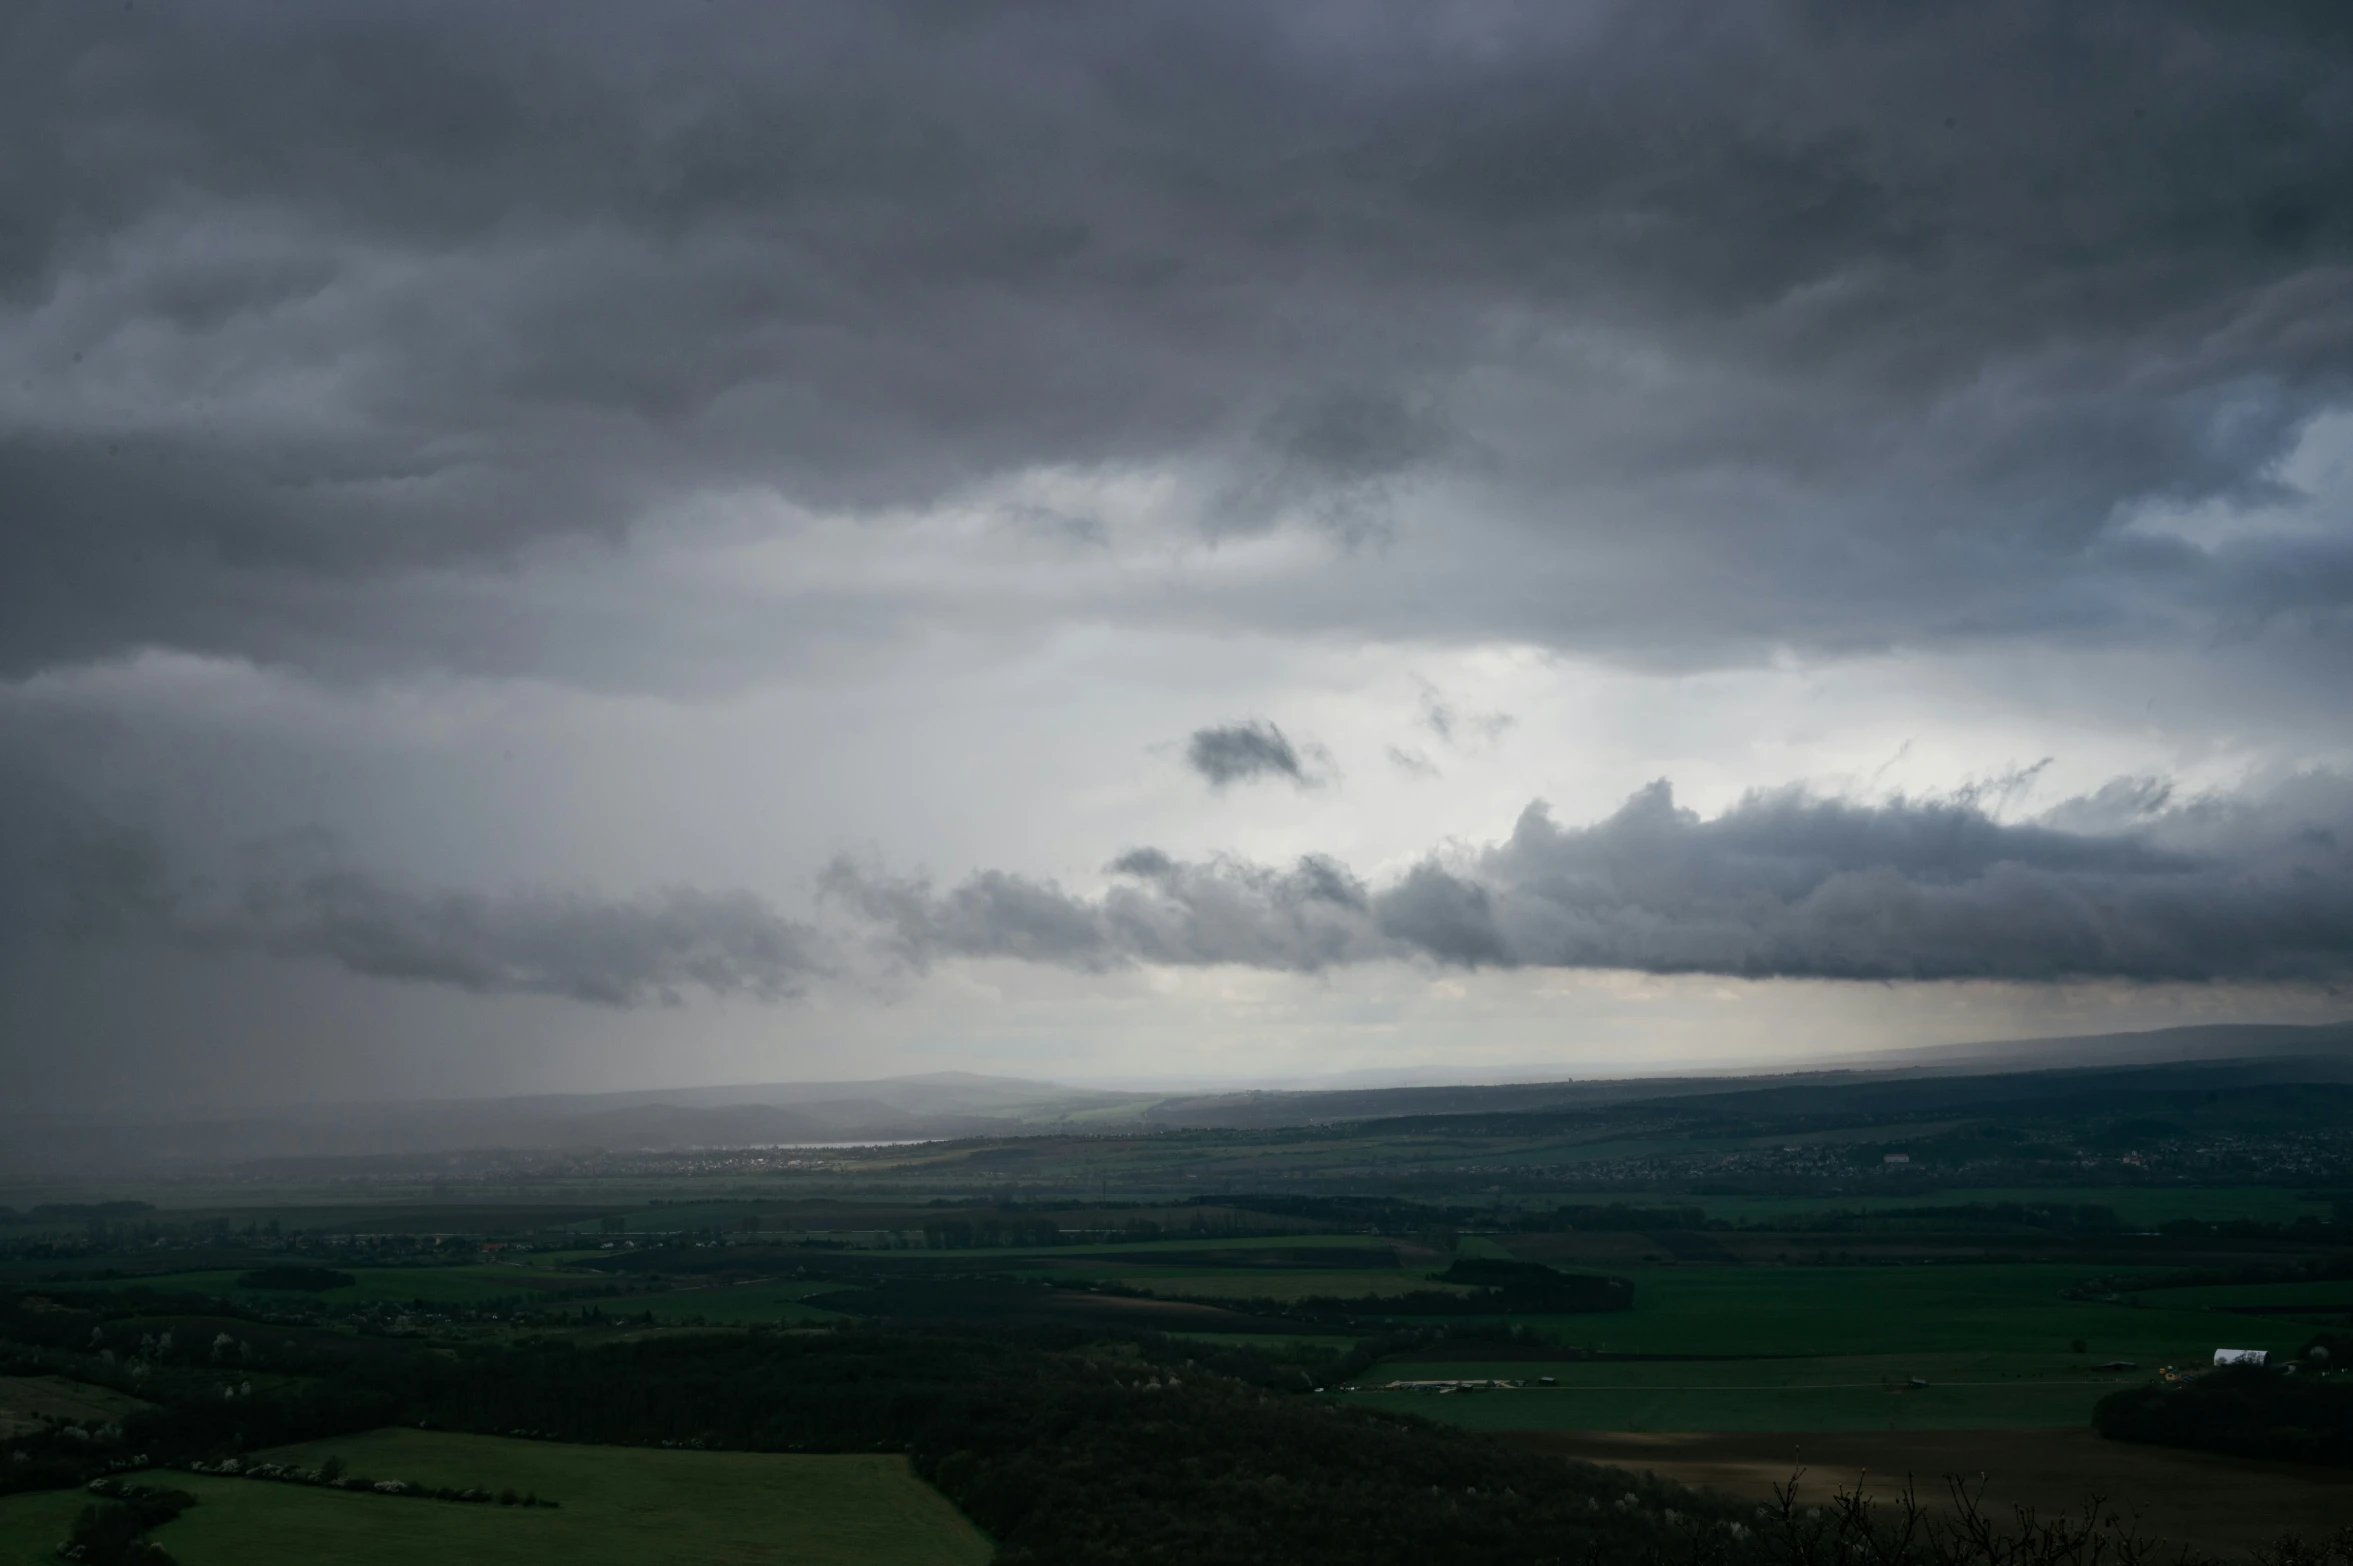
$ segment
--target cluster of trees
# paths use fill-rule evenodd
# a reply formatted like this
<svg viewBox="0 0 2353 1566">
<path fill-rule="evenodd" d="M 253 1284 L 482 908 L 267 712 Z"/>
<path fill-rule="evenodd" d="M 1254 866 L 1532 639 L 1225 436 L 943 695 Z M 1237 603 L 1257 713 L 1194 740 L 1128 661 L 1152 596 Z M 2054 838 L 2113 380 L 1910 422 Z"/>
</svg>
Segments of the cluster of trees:
<svg viewBox="0 0 2353 1566">
<path fill-rule="evenodd" d="M 2101 1276 L 2064 1292 L 2066 1298 L 2091 1298 L 2130 1295 L 2175 1288 L 2259 1284 L 2326 1283 L 2353 1281 L 2353 1251 L 2219 1266 L 2184 1268 L 2158 1274 L 2143 1272 Z"/>
<path fill-rule="evenodd" d="M 2344 1362 L 2332 1356 L 2285 1367 L 2227 1367 L 2179 1383 L 2136 1386 L 2107 1396 L 2095 1407 L 2094 1426 L 2108 1438 L 2218 1452 L 2245 1457 L 2353 1467 L 2353 1385 L 2317 1372 L 2319 1366 Z"/>
<path fill-rule="evenodd" d="M 962 1249 L 1010 1246 L 1031 1247 L 1059 1245 L 1064 1237 L 1060 1223 L 1049 1217 L 1027 1218 L 941 1218 L 927 1221 L 922 1227 L 927 1247 L 935 1249 Z"/>
<path fill-rule="evenodd" d="M 190 1472 L 412 1498 L 466 1503 L 555 1508 L 561 1503 L 507 1488 L 494 1492 L 485 1487 L 428 1486 L 395 1479 L 376 1479 L 349 1473 L 342 1459 L 330 1456 L 317 1470 L 270 1463 L 248 1463 L 232 1456 L 212 1462 L 189 1460 L 183 1466 Z"/>
<path fill-rule="evenodd" d="M 88 1566 L 172 1566 L 173 1558 L 149 1537 L 151 1531 L 172 1520 L 197 1503 L 195 1497 L 183 1491 L 125 1483 L 111 1479 L 99 1479 L 87 1486 L 99 1499 L 84 1508 L 75 1519 L 68 1539 L 56 1551 L 61 1558 Z"/>
</svg>

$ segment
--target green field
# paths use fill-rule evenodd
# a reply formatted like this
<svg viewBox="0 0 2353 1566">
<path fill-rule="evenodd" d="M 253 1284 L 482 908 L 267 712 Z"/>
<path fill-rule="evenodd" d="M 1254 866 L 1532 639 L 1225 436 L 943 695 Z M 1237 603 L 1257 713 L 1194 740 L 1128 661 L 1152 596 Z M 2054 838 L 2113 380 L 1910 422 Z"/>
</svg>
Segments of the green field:
<svg viewBox="0 0 2353 1566">
<path fill-rule="evenodd" d="M 1560 1342 L 1603 1351 L 1684 1354 L 1787 1354 L 2052 1353 L 2084 1339 L 2094 1359 L 2204 1359 L 2219 1342 L 2292 1351 L 2309 1329 L 2193 1310 L 2063 1299 L 2060 1290 L 2087 1282 L 2090 1268 L 2060 1264 L 1941 1264 L 1937 1265 L 1769 1268 L 1685 1266 L 1629 1269 L 1637 1285 L 1633 1310 L 1610 1314 L 1523 1318 Z"/>
<path fill-rule="evenodd" d="M 462 1307 L 482 1307 L 522 1298 L 544 1303 L 568 1294 L 608 1287 L 610 1280 L 587 1274 L 565 1274 L 545 1268 L 503 1265 L 471 1264 L 454 1266 L 387 1267 L 337 1266 L 354 1279 L 353 1284 L 316 1292 L 246 1289 L 237 1284 L 245 1269 L 164 1274 L 131 1280 L 136 1285 L 158 1290 L 208 1294 L 257 1304 L 317 1301 L 333 1305 L 426 1303 Z M 121 1288 L 123 1284 L 110 1282 L 104 1287 Z"/>
<path fill-rule="evenodd" d="M 1160 1295 L 1225 1300 L 1263 1299 L 1293 1301 L 1319 1296 L 1349 1298 L 1402 1295 L 1411 1292 L 1468 1293 L 1466 1289 L 1429 1281 L 1424 1272 L 1393 1269 L 1380 1272 L 1303 1270 L 1228 1271 L 1167 1268 L 1150 1270 L 1126 1270 L 1094 1274 L 1110 1282 Z"/>
<path fill-rule="evenodd" d="M 978 1566 L 992 1554 L 987 1540 L 893 1455 L 809 1456 L 587 1447 L 400 1430 L 376 1432 L 271 1454 L 274 1459 L 314 1465 L 332 1453 L 343 1456 L 356 1472 L 432 1485 L 510 1487 L 560 1499 L 559 1509 L 523 1509 L 348 1493 L 258 1481 L 170 1473 L 156 1478 L 197 1495 L 200 1505 L 154 1535 L 185 1566 L 411 1566 L 419 1560 L 443 1560 L 477 1566 L 541 1566 L 558 1558 L 573 1566 L 705 1566 L 714 1562 L 822 1566 Z M 0 1499 L 0 1566 L 47 1562 L 85 1496 L 50 1493 Z"/>
<path fill-rule="evenodd" d="M 1556 1341 L 1608 1353 L 1760 1357 L 1641 1362 L 1388 1361 L 1357 1379 L 1364 1386 L 1391 1380 L 1555 1377 L 1557 1389 L 1451 1394 L 1350 1394 L 1370 1403 L 1478 1428 L 1633 1430 L 1819 1430 L 2017 1428 L 2084 1425 L 2097 1398 L 2137 1377 L 2095 1369 L 2107 1360 L 2135 1360 L 2146 1375 L 2162 1364 L 2203 1365 L 2222 1344 L 2290 1353 L 2312 1329 L 2292 1319 L 2229 1316 L 2197 1309 L 2062 1299 L 2059 1290 L 2084 1281 L 2084 1269 L 2069 1266 L 1975 1264 L 1899 1267 L 1741 1268 L 1676 1267 L 1636 1270 L 1636 1305 L 1628 1312 L 1531 1320 Z"/>
<path fill-rule="evenodd" d="M 1368 1387 L 1390 1380 L 1555 1379 L 1556 1387 L 1449 1394 L 1376 1392 L 1349 1394 L 1349 1401 L 1414 1413 L 1475 1428 L 1640 1431 L 1933 1429 L 2083 1427 L 2100 1396 L 2143 1379 L 2139 1373 L 2098 1373 L 2090 1356 L 1925 1353 L 1716 1362 L 1482 1363 L 1385 1363 L 1359 1380 Z"/>
<path fill-rule="evenodd" d="M 658 1322 L 673 1323 L 700 1320 L 715 1324 L 784 1323 L 798 1325 L 844 1320 L 842 1315 L 803 1301 L 828 1289 L 840 1289 L 840 1284 L 796 1282 L 792 1283 L 756 1283 L 637 1296 L 610 1303 L 611 1309 L 631 1316 L 641 1311 L 650 1312 Z"/>
<path fill-rule="evenodd" d="M 142 1400 L 108 1389 L 54 1375 L 32 1377 L 0 1376 L 0 1439 L 40 1429 L 44 1417 L 77 1422 L 118 1419 L 153 1406 Z"/>
<path fill-rule="evenodd" d="M 2289 1224 L 2300 1218 L 2328 1219 L 2332 1197 L 2276 1186 L 2193 1187 L 2187 1186 L 2046 1186 L 2042 1187 L 1942 1188 L 1915 1195 L 1841 1198 L 1803 1197 L 1683 1196 L 1637 1199 L 1635 1203 L 1703 1208 L 1709 1218 L 1739 1223 L 1777 1223 L 1809 1217 L 1963 1205 L 2013 1203 L 2028 1206 L 2082 1205 L 2111 1207 L 2127 1228 L 2148 1229 L 2175 1218 L 2214 1222 L 2242 1219 Z"/>
<path fill-rule="evenodd" d="M 89 1497 L 78 1490 L 58 1492 L 36 1492 L 0 1498 L 0 1566 L 57 1566 L 55 1547 L 66 1539 L 71 1523 Z"/>
<path fill-rule="evenodd" d="M 2249 1306 L 2273 1307 L 2302 1306 L 2315 1316 L 2337 1318 L 2339 1325 L 2353 1310 L 2353 1279 L 2265 1284 L 2240 1284 L 2165 1288 L 2142 1291 L 2130 1296 L 2142 1305 L 2173 1310 Z"/>
<path fill-rule="evenodd" d="M 1106 1263 L 1149 1264 L 1154 1257 L 1210 1250 L 1231 1251 L 1359 1250 L 1392 1246 L 1392 1241 L 1369 1235 L 1299 1233 L 1233 1237 L 1207 1232 L 1150 1240 L 1091 1243 L 1082 1246 L 1012 1247 L 930 1251 L 920 1253 L 928 1257 L 1005 1263 L 1023 1260 L 1104 1268 Z"/>
</svg>

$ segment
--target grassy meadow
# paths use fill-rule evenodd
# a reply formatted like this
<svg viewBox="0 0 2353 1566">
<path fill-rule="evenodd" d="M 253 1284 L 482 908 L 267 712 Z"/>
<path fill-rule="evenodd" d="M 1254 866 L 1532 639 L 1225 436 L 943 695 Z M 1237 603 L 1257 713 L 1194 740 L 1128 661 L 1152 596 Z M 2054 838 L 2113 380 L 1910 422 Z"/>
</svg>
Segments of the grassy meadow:
<svg viewBox="0 0 2353 1566">
<path fill-rule="evenodd" d="M 808 1456 L 575 1446 L 393 1429 L 269 1453 L 270 1459 L 312 1466 L 340 1454 L 355 1472 L 431 1485 L 509 1487 L 558 1499 L 559 1508 L 515 1508 L 358 1494 L 270 1482 L 174 1473 L 152 1477 L 198 1496 L 199 1505 L 154 1535 L 185 1566 L 406 1566 L 428 1559 L 473 1566 L 541 1566 L 555 1558 L 577 1566 L 705 1566 L 718 1561 L 737 1566 L 977 1566 L 991 1557 L 989 1542 L 895 1455 Z M 0 1498 L 0 1566 L 55 1561 L 51 1552 L 86 1499 L 78 1490 Z"/>
<path fill-rule="evenodd" d="M 1505 1430 L 1741 1431 L 2081 1428 L 2097 1399 L 2138 1376 L 2095 1371 L 2087 1357 L 1947 1353 L 1722 1361 L 1538 1363 L 1389 1361 L 1362 1379 L 1367 1385 L 1394 1380 L 1554 1378 L 1556 1386 L 1450 1394 L 1372 1392 L 1347 1394 L 1350 1402 L 1414 1413 L 1473 1428 Z"/>
<path fill-rule="evenodd" d="M 57 1566 L 56 1546 L 66 1539 L 73 1520 L 90 1498 L 79 1490 L 49 1490 L 0 1497 L 0 1566 Z"/>
<path fill-rule="evenodd" d="M 1702 1209 L 1710 1219 L 1739 1223 L 1777 1223 L 1818 1216 L 1882 1213 L 1968 1204 L 2037 1206 L 2060 1205 L 2108 1207 L 2128 1229 L 2151 1229 L 2167 1221 L 2185 1219 L 2211 1223 L 2244 1220 L 2291 1224 L 2300 1218 L 2327 1219 L 2333 1210 L 2331 1195 L 2277 1186 L 2233 1186 L 1949 1187 L 1931 1193 L 1902 1196 L 1805 1197 L 1677 1196 L 1672 1202 Z"/>
<path fill-rule="evenodd" d="M 2148 1363 L 2207 1357 L 2219 1343 L 2287 1350 L 2301 1342 L 2308 1329 L 2166 1305 L 2170 1290 L 2143 1296 L 2149 1304 L 2065 1299 L 2060 1291 L 2085 1283 L 2089 1270 L 2081 1264 L 1966 1263 L 1907 1266 L 1710 1267 L 1692 1266 L 1628 1269 L 1637 1286 L 1633 1310 L 1603 1315 L 1528 1318 L 1558 1341 L 1605 1352 L 1695 1355 L 1833 1355 L 2068 1351 L 2081 1339 L 2094 1360 L 2133 1359 Z"/>
<path fill-rule="evenodd" d="M 821 1300 L 812 1302 L 810 1297 L 841 1286 L 834 1284 L 754 1282 L 725 1287 L 695 1289 L 632 1297 L 613 1303 L 613 1308 L 631 1313 L 649 1311 L 658 1323 L 704 1322 L 727 1325 L 771 1324 L 808 1325 L 845 1320 L 841 1314 L 822 1308 Z"/>
<path fill-rule="evenodd" d="M 2081 1427 L 2100 1397 L 2167 1364 L 2202 1365 L 2221 1344 L 2290 1353 L 2311 1329 L 2295 1320 L 2225 1315 L 2197 1308 L 2064 1299 L 2059 1291 L 2084 1280 L 2081 1266 L 1965 1264 L 1909 1267 L 1659 1268 L 1638 1271 L 1635 1307 L 1621 1314 L 1523 1319 L 1556 1342 L 1611 1354 L 1703 1357 L 1628 1361 L 1541 1362 L 1524 1359 L 1420 1361 L 1392 1359 L 1357 1379 L 1362 1386 L 1398 1379 L 1556 1378 L 1556 1388 L 1461 1394 L 1355 1393 L 1349 1397 L 1474 1428 L 1505 1430 L 1829 1430 Z M 2097 1366 L 2117 1359 L 2137 1362 L 2137 1372 L 2103 1372 Z M 2178 1290 L 2144 1297 L 2162 1303 Z"/>
<path fill-rule="evenodd" d="M 108 1389 L 54 1375 L 48 1376 L 0 1376 L 0 1438 L 31 1432 L 50 1419 L 75 1422 L 119 1420 L 126 1415 L 150 1407 L 145 1401 Z"/>
<path fill-rule="evenodd" d="M 320 1291 L 295 1291 L 245 1288 L 238 1281 L 249 1269 L 225 1269 L 142 1276 L 136 1283 L 160 1291 L 199 1293 L 256 1305 L 312 1300 L 330 1306 L 425 1304 L 461 1308 L 483 1308 L 521 1299 L 545 1303 L 567 1294 L 578 1294 L 610 1282 L 590 1275 L 516 1265 L 469 1264 L 401 1266 L 336 1265 L 335 1269 L 353 1277 L 353 1283 Z"/>
</svg>

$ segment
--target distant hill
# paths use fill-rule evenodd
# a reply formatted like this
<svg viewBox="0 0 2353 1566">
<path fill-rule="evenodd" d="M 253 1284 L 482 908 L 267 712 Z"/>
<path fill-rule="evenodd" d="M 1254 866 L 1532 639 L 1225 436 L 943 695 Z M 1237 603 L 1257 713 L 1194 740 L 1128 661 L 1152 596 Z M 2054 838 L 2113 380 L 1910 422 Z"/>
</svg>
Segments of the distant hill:
<svg viewBox="0 0 2353 1566">
<path fill-rule="evenodd" d="M 2118 1034 L 1971 1043 L 1843 1057 L 1835 1068 L 1743 1075 L 1672 1076 L 1471 1085 L 1235 1092 L 1169 1097 L 1143 1111 L 1145 1123 L 1172 1127 L 1269 1128 L 1339 1120 L 1526 1112 L 1773 1089 L 1828 1088 L 1917 1077 L 1990 1075 L 2215 1063 L 2297 1062 L 2287 1076 L 2322 1081 L 2353 1081 L 2353 1022 L 2320 1026 L 2214 1025 Z M 2003 1097 L 2043 1091 L 2024 1076 Z M 2247 1081 L 2281 1079 L 2276 1071 L 2261 1071 Z"/>
<path fill-rule="evenodd" d="M 0 1170 L 32 1174 L 193 1165 L 240 1160 L 505 1150 L 587 1149 L 673 1151 L 695 1148 L 914 1140 L 1055 1129 L 1077 1115 L 1114 1119 L 1147 1108 L 1155 1096 L 1104 1092 L 1030 1080 L 963 1073 L 939 1073 L 859 1082 L 785 1083 L 486 1099 L 304 1107 L 183 1121 L 44 1116 L 0 1121 Z"/>
<path fill-rule="evenodd" d="M 275 1110 L 195 1120 L 25 1116 L 0 1120 L 0 1171 L 16 1175 L 148 1171 L 246 1160 L 570 1149 L 621 1151 L 898 1141 L 1087 1130 L 1268 1129 L 1332 1121 L 1532 1113 L 1663 1099 L 1743 1095 L 1783 1105 L 1813 1095 L 1917 1097 L 1906 1085 L 1944 1083 L 1936 1092 L 1957 1102 L 2080 1093 L 2087 1075 L 2101 1075 L 2109 1087 L 2157 1088 L 2169 1072 L 2213 1070 L 2238 1083 L 2353 1082 L 2353 1022 L 2319 1026 L 2211 1025 L 2129 1033 L 1960 1044 L 1849 1057 L 1834 1069 L 1485 1084 L 1354 1086 L 1180 1093 L 1089 1089 L 1030 1079 L 948 1072 L 849 1082 L 776 1083 Z"/>
<path fill-rule="evenodd" d="M 1858 1066 L 1902 1066 L 1947 1069 L 1984 1066 L 2021 1067 L 2115 1066 L 2204 1061 L 2340 1057 L 2353 1060 L 2353 1021 L 2312 1026 L 2241 1024 L 2216 1024 L 2108 1034 L 1971 1043 L 1877 1052 L 1849 1059 Z"/>
</svg>

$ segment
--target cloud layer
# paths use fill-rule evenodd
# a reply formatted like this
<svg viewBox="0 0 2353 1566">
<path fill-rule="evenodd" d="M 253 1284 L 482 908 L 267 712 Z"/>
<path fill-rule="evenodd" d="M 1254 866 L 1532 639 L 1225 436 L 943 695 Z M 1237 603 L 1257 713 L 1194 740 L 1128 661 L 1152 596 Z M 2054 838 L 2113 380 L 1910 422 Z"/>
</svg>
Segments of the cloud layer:
<svg viewBox="0 0 2353 1566">
<path fill-rule="evenodd" d="M 1640 790 L 1615 815 L 1587 827 L 1565 828 L 1532 804 L 1506 840 L 1471 854 L 1426 860 L 1377 888 L 1331 860 L 1310 856 L 1285 869 L 1225 859 L 1189 864 L 1143 848 L 1112 864 L 1117 883 L 1093 899 L 1003 872 L 979 875 L 946 891 L 837 864 L 827 888 L 910 962 L 1000 956 L 1094 970 L 1126 964 L 1234 964 L 1306 972 L 1366 961 L 1411 959 L 1470 967 L 1551 967 L 1847 980 L 2339 981 L 2353 972 L 2353 793 L 2334 779 L 2309 779 L 2258 801 L 2166 803 L 2162 792 L 2122 788 L 2063 812 L 2107 830 L 1999 822 L 1968 801 L 1862 804 L 1789 791 L 1752 796 L 1713 820 L 1677 807 L 1665 782 Z"/>
<path fill-rule="evenodd" d="M 419 891 L 323 858 L 314 845 L 280 845 L 229 883 L 175 880 L 161 848 L 146 833 L 86 824 L 53 838 L 45 870 L 58 895 L 50 903 L 58 933 L 81 942 L 159 943 L 194 952 L 254 952 L 327 963 L 359 976 L 453 988 L 475 994 L 534 994 L 611 1007 L 680 1003 L 691 993 L 775 1001 L 800 994 L 826 970 L 820 932 L 747 892 L 673 888 L 629 899 L 533 888 L 493 896 L 457 890 Z"/>
<path fill-rule="evenodd" d="M 0 667 L 22 670 L 161 644 L 350 673 L 434 665 L 630 683 L 659 676 L 610 657 L 611 624 L 658 620 L 661 600 L 578 607 L 485 574 L 572 540 L 598 547 L 728 496 L 874 519 L 1045 470 L 1146 475 L 1165 486 L 1167 524 L 1226 541 L 1289 525 L 1396 543 L 1395 568 L 1264 592 L 1093 589 L 1096 612 L 1381 634 L 1498 635 L 1672 664 L 1982 637 L 2154 638 L 2237 628 L 2342 652 L 2353 546 L 2330 528 L 2192 542 L 2127 526 L 2136 508 L 2278 501 L 2276 462 L 2353 373 L 2353 42 L 2330 7 L 1906 7 L 1862 17 L 1810 4 L 1131 5 L 1083 16 L 1042 0 L 947 14 L 925 4 L 574 6 L 557 18 L 439 3 L 313 7 L 216 0 L 178 7 L 11 6 L 0 30 L 0 131 L 12 148 L 0 253 Z M 677 657 L 728 668 L 765 647 L 710 637 Z M 889 616 L 887 604 L 834 602 L 843 622 Z"/>
<path fill-rule="evenodd" d="M 1433 855 L 1378 883 L 1323 855 L 1272 867 L 1229 857 L 1189 862 L 1143 847 L 1106 866 L 1110 885 L 1091 897 L 1012 871 L 982 871 L 948 888 L 841 857 L 820 877 L 818 918 L 794 918 L 749 892 L 674 888 L 634 899 L 528 889 L 500 895 L 411 890 L 311 852 L 265 856 L 228 885 L 174 882 L 153 840 L 132 832 L 82 832 L 51 857 L 53 923 L 76 938 L 265 952 L 332 963 L 354 974 L 487 993 L 534 993 L 616 1008 L 678 1001 L 689 992 L 779 1000 L 829 981 L 857 982 L 961 959 L 1006 960 L 1096 973 L 1131 967 L 1232 965 L 1302 974 L 1397 960 L 1466 968 L 1606 969 L 1764 979 L 2339 983 L 2353 977 L 2353 784 L 2312 774 L 2255 797 L 2175 802 L 2163 785 L 2130 780 L 2021 824 L 1999 821 L 1971 798 L 1863 803 L 1790 790 L 1752 795 L 1713 819 L 1679 807 L 1662 780 L 1590 826 L 1562 827 L 1538 801 L 1499 843 Z"/>
</svg>

